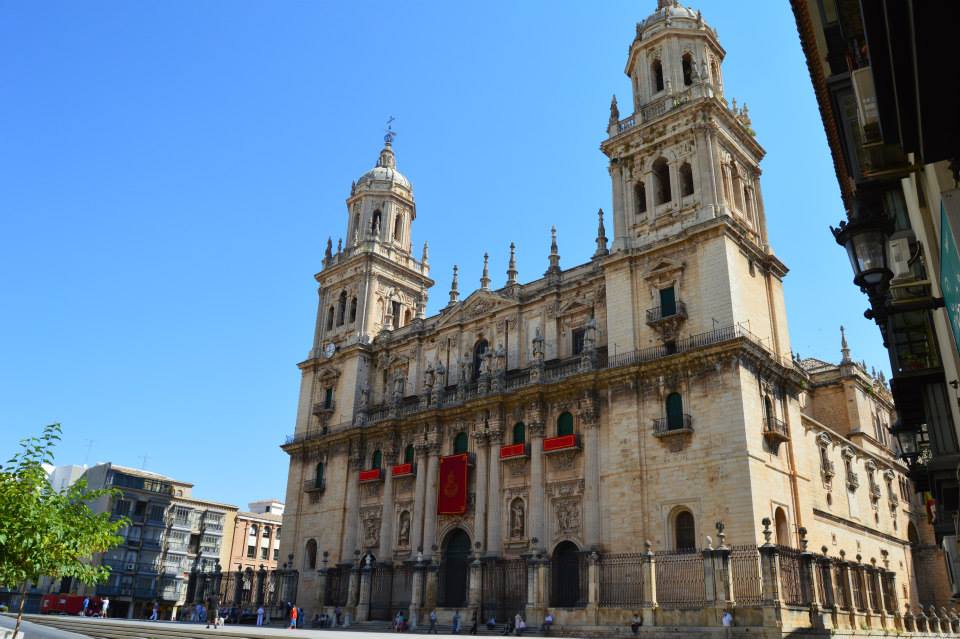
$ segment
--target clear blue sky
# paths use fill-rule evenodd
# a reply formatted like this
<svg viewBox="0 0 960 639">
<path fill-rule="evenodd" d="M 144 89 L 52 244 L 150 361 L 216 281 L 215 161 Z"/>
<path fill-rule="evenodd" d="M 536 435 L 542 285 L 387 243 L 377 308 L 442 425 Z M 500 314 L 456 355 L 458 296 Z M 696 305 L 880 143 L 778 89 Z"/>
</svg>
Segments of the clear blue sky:
<svg viewBox="0 0 960 639">
<path fill-rule="evenodd" d="M 509 241 L 516 241 L 521 280 L 534 279 L 546 269 L 550 226 L 557 224 L 563 267 L 586 261 L 594 249 L 597 207 L 610 210 L 610 179 L 598 145 L 605 135 L 611 93 L 629 105 L 629 84 L 622 71 L 636 24 L 656 6 L 655 0 L 587 2 L 143 2 L 0 1 L 0 373 L 0 454 L 6 460 L 19 439 L 56 420 L 66 428 L 57 463 L 111 461 L 145 468 L 196 483 L 195 495 L 244 505 L 250 499 L 285 496 L 287 459 L 278 446 L 294 426 L 299 370 L 311 342 L 316 306 L 315 281 L 327 237 L 344 234 L 349 183 L 375 163 L 386 117 L 395 115 L 397 165 L 413 182 L 418 205 L 413 241 L 429 240 L 434 278 L 429 311 L 445 303 L 453 262 L 461 266 L 461 291 L 478 287 L 483 251 L 490 251 L 493 283 L 503 284 Z M 846 324 L 854 356 L 888 369 L 877 328 L 861 316 L 868 302 L 851 284 L 852 271 L 826 228 L 842 217 L 838 186 L 787 0 L 701 0 L 699 7 L 729 53 L 724 66 L 726 97 L 748 102 L 758 139 L 767 150 L 762 181 L 772 244 L 789 268 L 786 291 L 793 348 L 805 356 L 839 359 L 839 324 Z"/>
</svg>

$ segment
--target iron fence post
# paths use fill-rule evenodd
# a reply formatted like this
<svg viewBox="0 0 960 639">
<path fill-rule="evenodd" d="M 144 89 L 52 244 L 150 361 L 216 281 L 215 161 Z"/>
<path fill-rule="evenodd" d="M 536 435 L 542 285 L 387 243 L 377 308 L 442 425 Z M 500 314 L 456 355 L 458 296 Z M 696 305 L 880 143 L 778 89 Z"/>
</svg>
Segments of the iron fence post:
<svg viewBox="0 0 960 639">
<path fill-rule="evenodd" d="M 643 622 L 645 626 L 654 626 L 656 619 L 655 611 L 657 607 L 656 560 L 655 555 L 653 551 L 651 542 L 648 539 L 645 543 L 645 551 L 642 562 L 642 578 L 643 586 L 641 610 Z"/>
</svg>

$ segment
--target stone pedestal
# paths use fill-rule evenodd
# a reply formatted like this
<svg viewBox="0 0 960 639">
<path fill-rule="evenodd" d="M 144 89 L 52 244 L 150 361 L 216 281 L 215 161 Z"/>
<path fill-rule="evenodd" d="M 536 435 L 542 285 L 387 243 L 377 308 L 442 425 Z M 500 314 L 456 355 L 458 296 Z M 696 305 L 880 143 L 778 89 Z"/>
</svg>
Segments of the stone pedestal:
<svg viewBox="0 0 960 639">
<path fill-rule="evenodd" d="M 372 571 L 370 565 L 364 565 L 360 572 L 359 596 L 356 611 L 356 622 L 363 622 L 369 620 L 370 594 L 370 583 Z"/>
<path fill-rule="evenodd" d="M 655 556 L 648 541 L 647 543 L 642 565 L 643 591 L 642 595 L 641 614 L 644 626 L 654 626 L 656 619 L 655 611 L 657 606 Z"/>
<path fill-rule="evenodd" d="M 418 561 L 414 567 L 411 588 L 411 601 L 408 612 L 409 624 L 411 631 L 415 630 L 422 615 L 421 606 L 423 600 L 425 567 L 422 561 Z"/>
</svg>

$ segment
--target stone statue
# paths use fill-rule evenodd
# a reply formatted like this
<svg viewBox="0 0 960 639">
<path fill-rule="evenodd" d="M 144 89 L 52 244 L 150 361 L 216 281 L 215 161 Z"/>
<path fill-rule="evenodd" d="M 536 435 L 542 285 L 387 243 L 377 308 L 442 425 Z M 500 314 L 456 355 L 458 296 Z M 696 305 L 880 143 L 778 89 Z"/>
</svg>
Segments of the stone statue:
<svg viewBox="0 0 960 639">
<path fill-rule="evenodd" d="M 404 376 L 403 376 L 402 372 L 398 370 L 394 375 L 394 379 L 393 398 L 395 402 L 399 402 L 403 395 Z"/>
<path fill-rule="evenodd" d="M 479 374 L 482 376 L 490 373 L 492 355 L 489 350 L 482 354 L 480 362 Z"/>
<path fill-rule="evenodd" d="M 586 324 L 586 329 L 584 334 L 583 349 L 586 352 L 594 350 L 596 345 L 596 338 L 597 324 L 595 318 L 591 317 Z"/>
<path fill-rule="evenodd" d="M 471 371 L 471 365 L 470 356 L 468 352 L 464 357 L 458 360 L 460 369 L 459 384 L 465 384 L 470 381 Z"/>
<path fill-rule="evenodd" d="M 544 339 L 539 326 L 535 330 L 535 335 L 532 341 L 533 343 L 533 357 L 537 360 L 543 360 L 544 356 Z"/>
<path fill-rule="evenodd" d="M 365 537 L 367 545 L 375 545 L 379 543 L 379 522 L 376 518 L 372 518 L 364 520 L 364 527 Z"/>
<path fill-rule="evenodd" d="M 496 360 L 496 366 L 498 370 L 505 370 L 506 355 L 506 351 L 502 343 L 499 343 L 494 353 Z"/>
<path fill-rule="evenodd" d="M 403 511 L 400 516 L 398 539 L 398 545 L 402 546 L 406 546 L 409 544 L 410 524 L 410 515 L 408 511 Z"/>
<path fill-rule="evenodd" d="M 444 384 L 444 377 L 446 373 L 446 370 L 439 358 L 434 365 L 435 380 L 435 384 Z"/>
<path fill-rule="evenodd" d="M 510 531 L 511 537 L 521 537 L 524 535 L 525 523 L 525 515 L 524 506 L 522 500 L 518 498 L 514 500 L 511 506 L 510 521 Z"/>
<path fill-rule="evenodd" d="M 369 401 L 369 396 L 370 390 L 368 382 L 364 380 L 361 385 L 360 391 L 359 406 L 360 409 L 364 409 L 367 408 Z"/>
<path fill-rule="evenodd" d="M 432 365 L 431 365 L 426 368 L 424 375 L 424 386 L 428 394 L 432 388 L 434 384 L 434 376 L 435 374 Z"/>
</svg>

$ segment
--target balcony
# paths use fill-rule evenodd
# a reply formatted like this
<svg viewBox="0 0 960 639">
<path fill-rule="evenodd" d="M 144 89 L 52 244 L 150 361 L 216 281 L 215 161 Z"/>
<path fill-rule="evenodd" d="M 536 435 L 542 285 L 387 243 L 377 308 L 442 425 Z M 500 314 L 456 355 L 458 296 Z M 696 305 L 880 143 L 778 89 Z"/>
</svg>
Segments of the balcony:
<svg viewBox="0 0 960 639">
<path fill-rule="evenodd" d="M 161 546 L 160 539 L 148 539 L 144 538 L 142 541 L 142 548 L 147 549 L 155 549 L 159 550 Z"/>
<path fill-rule="evenodd" d="M 790 440 L 788 429 L 786 424 L 782 421 L 772 416 L 767 416 L 765 420 L 763 433 L 764 437 L 771 446 L 777 446 L 781 443 L 786 442 Z"/>
<path fill-rule="evenodd" d="M 359 472 L 359 482 L 364 483 L 383 481 L 383 473 L 382 469 L 376 468 L 374 469 L 364 470 Z"/>
<path fill-rule="evenodd" d="M 664 313 L 664 308 L 659 306 L 646 311 L 646 323 L 651 326 L 664 321 L 675 320 L 683 320 L 687 319 L 687 311 L 685 303 L 679 300 L 675 302 L 673 309 L 665 309 L 669 312 Z"/>
<path fill-rule="evenodd" d="M 676 435 L 693 434 L 692 421 L 692 416 L 683 413 L 680 419 L 657 418 L 653 420 L 654 437 L 667 437 Z"/>
<path fill-rule="evenodd" d="M 529 456 L 529 445 L 524 443 L 501 446 L 499 453 L 499 457 L 501 461 L 519 459 L 527 459 Z"/>
<path fill-rule="evenodd" d="M 312 407 L 312 412 L 314 416 L 321 417 L 332 414 L 335 410 L 335 403 L 334 399 L 329 401 L 315 402 Z"/>
<path fill-rule="evenodd" d="M 574 434 L 545 438 L 543 441 L 543 453 L 547 454 L 563 452 L 571 450 L 579 450 L 580 446 L 579 437 Z"/>
<path fill-rule="evenodd" d="M 405 463 L 403 464 L 396 465 L 391 468 L 391 474 L 393 478 L 408 477 L 416 476 L 416 468 L 414 464 L 410 463 Z"/>
<path fill-rule="evenodd" d="M 325 490 L 325 480 L 313 478 L 313 479 L 304 480 L 303 489 L 306 492 L 321 493 Z"/>
</svg>

